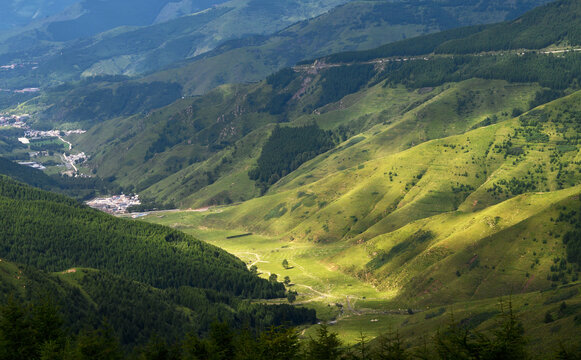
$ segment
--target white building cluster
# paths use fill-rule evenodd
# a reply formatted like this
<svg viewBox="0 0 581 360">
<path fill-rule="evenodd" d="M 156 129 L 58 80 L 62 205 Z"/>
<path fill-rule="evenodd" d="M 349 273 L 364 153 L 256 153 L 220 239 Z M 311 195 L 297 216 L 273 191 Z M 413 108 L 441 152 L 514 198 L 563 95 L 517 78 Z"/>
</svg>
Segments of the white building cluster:
<svg viewBox="0 0 581 360">
<path fill-rule="evenodd" d="M 117 195 L 106 198 L 96 198 L 85 203 L 91 207 L 108 213 L 115 214 L 120 214 L 127 213 L 127 209 L 132 206 L 136 205 L 140 205 L 139 195 Z"/>
<path fill-rule="evenodd" d="M 27 128 L 27 126 L 25 122 L 30 118 L 30 115 L 26 114 L 17 115 L 1 114 L 0 115 L 0 126 L 6 126 L 8 125 L 19 128 Z"/>
</svg>

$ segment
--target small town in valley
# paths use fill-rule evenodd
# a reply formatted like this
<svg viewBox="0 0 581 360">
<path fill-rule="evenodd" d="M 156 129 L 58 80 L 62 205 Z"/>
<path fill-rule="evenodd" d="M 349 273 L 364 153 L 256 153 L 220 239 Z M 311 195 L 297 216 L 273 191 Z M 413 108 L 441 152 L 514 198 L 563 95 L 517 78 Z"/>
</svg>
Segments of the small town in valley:
<svg viewBox="0 0 581 360">
<path fill-rule="evenodd" d="M 31 128 L 27 122 L 32 116 L 28 114 L 6 114 L 0 113 L 0 126 L 12 127 L 24 130 L 24 136 L 20 135 L 17 139 L 21 144 L 29 146 L 35 151 L 28 152 L 29 159 L 22 159 L 19 164 L 32 167 L 41 170 L 46 170 L 46 166 L 42 164 L 41 159 L 52 156 L 53 151 L 38 149 L 38 144 L 47 139 L 55 138 L 64 143 L 65 151 L 58 155 L 62 164 L 56 165 L 65 167 L 61 174 L 73 177 L 86 177 L 89 176 L 80 172 L 77 165 L 84 163 L 87 159 L 87 155 L 83 152 L 73 152 L 73 144 L 64 137 L 75 134 L 82 134 L 87 131 L 81 129 L 67 130 L 60 130 L 56 129 L 50 130 L 36 130 Z M 39 159 L 36 161 L 29 161 L 33 159 Z"/>
<path fill-rule="evenodd" d="M 92 200 L 86 202 L 87 205 L 95 209 L 112 214 L 124 214 L 128 212 L 128 208 L 136 205 L 140 205 L 139 195 L 128 195 L 123 194 L 102 198 L 96 198 Z"/>
<path fill-rule="evenodd" d="M 0 113 L 0 126 L 8 126 L 25 129 L 27 128 L 26 122 L 30 117 L 30 115 L 28 114 L 15 115 L 11 114 L 4 114 Z"/>
</svg>

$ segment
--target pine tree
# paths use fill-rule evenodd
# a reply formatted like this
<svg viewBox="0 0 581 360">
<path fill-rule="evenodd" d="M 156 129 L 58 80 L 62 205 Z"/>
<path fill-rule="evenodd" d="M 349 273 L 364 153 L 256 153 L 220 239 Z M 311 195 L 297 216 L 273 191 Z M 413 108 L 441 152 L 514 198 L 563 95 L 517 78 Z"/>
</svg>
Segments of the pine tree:
<svg viewBox="0 0 581 360">
<path fill-rule="evenodd" d="M 328 325 L 322 324 L 317 330 L 317 338 L 315 339 L 311 338 L 308 343 L 308 351 L 309 359 L 318 360 L 330 360 L 339 359 L 343 351 L 341 348 L 342 343 L 339 339 L 337 333 L 329 332 Z"/>
<path fill-rule="evenodd" d="M 526 340 L 524 337 L 524 328 L 522 324 L 514 313 L 511 300 L 509 298 L 508 309 L 505 310 L 502 298 L 500 303 L 501 309 L 501 320 L 496 328 L 493 332 L 494 338 L 487 352 L 487 358 L 494 359 L 503 359 L 512 360 L 527 359 L 528 355 L 525 347 L 526 345 Z"/>
<path fill-rule="evenodd" d="M 106 322 L 104 322 L 102 328 L 81 334 L 77 340 L 76 348 L 77 358 L 81 359 L 104 360 L 119 360 L 123 358 L 123 353 L 121 349 L 119 341 L 110 325 Z"/>
<path fill-rule="evenodd" d="M 23 305 L 11 297 L 6 304 L 0 308 L 0 358 L 8 360 L 33 359 L 38 358 L 35 339 L 35 333 L 30 323 L 30 308 Z"/>
<path fill-rule="evenodd" d="M 280 327 L 272 327 L 267 331 L 261 333 L 259 340 L 260 358 L 267 360 L 273 359 L 288 360 L 297 359 L 299 354 L 300 344 L 299 346 L 298 335 L 295 328 L 287 328 L 279 326 Z"/>
<path fill-rule="evenodd" d="M 404 347 L 404 345 L 399 335 L 399 331 L 394 333 L 381 335 L 378 339 L 377 359 L 382 360 L 405 360 L 409 358 L 409 357 Z"/>
</svg>

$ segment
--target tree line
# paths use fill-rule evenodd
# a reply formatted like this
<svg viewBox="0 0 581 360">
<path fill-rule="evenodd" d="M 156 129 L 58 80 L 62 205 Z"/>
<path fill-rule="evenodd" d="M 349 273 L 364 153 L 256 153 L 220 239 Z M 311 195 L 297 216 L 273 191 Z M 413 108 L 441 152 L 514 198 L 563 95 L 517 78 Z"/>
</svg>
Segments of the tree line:
<svg viewBox="0 0 581 360">
<path fill-rule="evenodd" d="M 234 328 L 246 326 L 255 331 L 286 323 L 296 325 L 316 322 L 316 311 L 287 305 L 266 305 L 249 301 L 249 299 L 282 298 L 286 295 L 284 284 L 259 278 L 256 273 L 248 270 L 243 262 L 222 250 L 167 227 L 117 218 L 89 208 L 70 198 L 30 187 L 0 175 L 0 223 L 4 224 L 0 237 L 0 268 L 0 305 L 12 297 L 18 304 L 50 298 L 62 304 L 61 314 L 65 325 L 73 334 L 99 325 L 101 319 L 106 318 L 123 346 L 142 344 L 156 332 L 166 341 L 174 341 L 185 333 L 207 334 L 213 321 L 225 322 Z M 17 278 L 24 286 L 13 281 Z"/>
<path fill-rule="evenodd" d="M 555 43 L 565 43 L 573 46 L 581 45 L 581 25 L 579 16 L 581 9 L 578 2 L 573 0 L 556 1 L 528 12 L 517 20 L 490 25 L 479 25 L 463 27 L 403 40 L 388 44 L 369 50 L 344 52 L 326 56 L 324 60 L 330 63 L 345 63 L 369 61 L 374 59 L 401 56 L 410 56 L 425 55 L 433 53 L 440 54 L 467 54 L 491 51 L 523 49 L 541 49 Z M 299 63 L 304 64 L 313 62 L 310 60 Z"/>
<path fill-rule="evenodd" d="M 469 55 L 450 57 L 438 57 L 427 60 L 421 60 L 402 62 L 388 62 L 379 78 L 386 79 L 386 85 L 393 85 L 402 84 L 412 88 L 430 87 L 442 85 L 447 82 L 458 82 L 472 78 L 478 78 L 504 80 L 511 82 L 537 82 L 543 86 L 558 90 L 577 87 L 581 76 L 581 54 L 570 53 L 559 56 L 529 53 L 524 55 L 473 56 Z"/>
<path fill-rule="evenodd" d="M 514 313 L 510 301 L 506 307 L 501 301 L 501 311 L 494 326 L 485 332 L 475 331 L 455 321 L 452 314 L 447 325 L 438 330 L 432 338 L 423 338 L 422 345 L 412 348 L 395 332 L 386 333 L 371 341 L 362 334 L 357 344 L 347 347 L 327 325 L 318 325 L 315 335 L 301 340 L 297 329 L 291 326 L 273 326 L 256 334 L 247 328 L 235 329 L 223 322 L 214 322 L 206 336 L 201 338 L 195 333 L 186 334 L 176 341 L 169 342 L 153 334 L 146 343 L 133 349 L 124 349 L 110 324 L 106 322 L 96 329 L 85 329 L 76 335 L 68 334 L 54 305 L 47 301 L 37 304 L 24 304 L 14 301 L 10 301 L 0 308 L 0 358 L 7 359 L 165 359 L 171 360 L 192 359 L 226 360 L 267 359 L 308 360 L 374 360 L 392 359 L 396 360 L 427 359 L 506 359 L 518 360 L 530 358 L 523 325 Z M 562 345 L 553 354 L 556 359 L 576 359 L 579 344 L 571 344 L 566 346 Z"/>
<path fill-rule="evenodd" d="M 160 288 L 189 286 L 215 290 L 238 296 L 253 298 L 284 297 L 284 285 L 271 283 L 252 274 L 240 260 L 218 248 L 202 242 L 181 232 L 162 226 L 116 218 L 79 204 L 75 200 L 19 184 L 5 177 L 0 177 L 0 223 L 5 224 L 0 235 L 0 256 L 8 260 L 32 266 L 45 271 L 59 271 L 78 266 L 104 270 Z"/>
<path fill-rule="evenodd" d="M 465 54 L 492 51 L 520 49 L 541 49 L 556 43 L 564 43 L 572 46 L 581 45 L 581 7 L 577 0 L 559 0 L 537 8 L 527 13 L 515 21 L 501 23 L 464 38 L 449 41 L 442 44 L 435 49 L 435 53 L 456 54 Z"/>
</svg>

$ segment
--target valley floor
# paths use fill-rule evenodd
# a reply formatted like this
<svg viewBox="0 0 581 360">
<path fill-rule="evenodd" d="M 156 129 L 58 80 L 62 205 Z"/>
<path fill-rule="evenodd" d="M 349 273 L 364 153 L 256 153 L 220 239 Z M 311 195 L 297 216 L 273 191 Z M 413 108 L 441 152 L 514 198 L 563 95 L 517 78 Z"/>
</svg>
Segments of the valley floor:
<svg viewBox="0 0 581 360">
<path fill-rule="evenodd" d="M 425 341 L 429 342 L 437 330 L 446 326 L 454 319 L 480 331 L 485 331 L 495 324 L 503 306 L 506 311 L 509 298 L 495 298 L 457 302 L 435 307 L 406 304 L 397 299 L 398 293 L 378 290 L 368 283 L 339 271 L 329 259 L 353 245 L 343 242 L 323 245 L 298 241 L 291 242 L 256 234 L 234 237 L 248 233 L 243 230 L 222 230 L 206 227 L 204 217 L 212 213 L 221 212 L 221 208 L 212 208 L 205 212 L 179 211 L 153 212 L 140 219 L 150 222 L 171 226 L 224 249 L 245 261 L 248 267 L 255 265 L 262 277 L 268 278 L 273 272 L 281 282 L 287 275 L 291 280 L 290 290 L 297 291 L 299 295 L 294 304 L 316 309 L 318 318 L 329 324 L 346 344 L 355 344 L 364 336 L 368 341 L 380 335 L 397 331 L 403 338 L 405 343 L 412 347 L 420 347 Z M 550 291 L 522 293 L 511 296 L 510 301 L 524 325 L 531 353 L 541 358 L 554 354 L 562 342 L 566 345 L 578 341 L 576 334 L 581 323 L 581 315 L 575 315 L 581 308 L 580 283 L 576 282 L 558 287 Z M 306 338 L 315 335 L 316 325 L 302 330 L 301 335 Z M 546 322 L 546 313 L 552 314 L 553 321 Z M 561 309 L 563 302 L 568 306 L 565 312 Z M 282 264 L 285 259 L 289 262 L 286 269 Z M 286 303 L 287 299 L 274 301 Z"/>
</svg>

